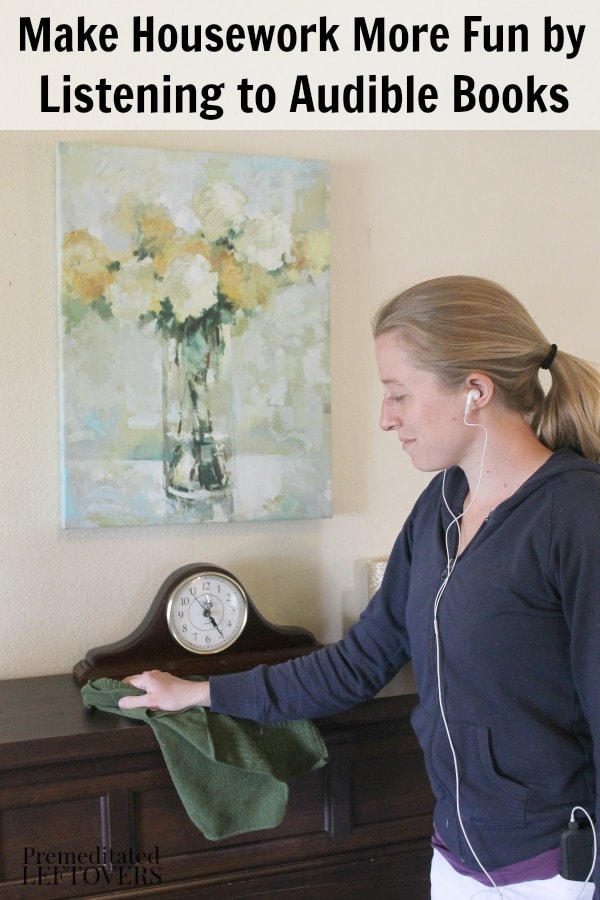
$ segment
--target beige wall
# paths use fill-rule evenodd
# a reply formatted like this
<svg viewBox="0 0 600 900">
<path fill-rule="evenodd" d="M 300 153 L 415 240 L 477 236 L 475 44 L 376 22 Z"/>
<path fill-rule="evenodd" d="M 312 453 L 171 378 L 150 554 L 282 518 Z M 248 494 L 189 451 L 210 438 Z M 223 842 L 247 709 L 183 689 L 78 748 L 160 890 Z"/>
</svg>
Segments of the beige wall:
<svg viewBox="0 0 600 900">
<path fill-rule="evenodd" d="M 0 597 L 1 629 L 0 678 L 69 671 L 88 648 L 122 638 L 138 624 L 164 577 L 180 564 L 207 560 L 235 571 L 267 617 L 280 624 L 303 624 L 325 641 L 337 639 L 365 604 L 365 559 L 386 554 L 426 477 L 412 470 L 394 438 L 378 431 L 379 390 L 368 323 L 375 308 L 394 291 L 423 278 L 454 272 L 481 274 L 502 281 L 526 303 L 552 342 L 595 361 L 600 361 L 599 333 L 600 137 L 598 133 L 85 133 L 0 133 L 0 160 L 2 309 L 0 337 L 0 467 Z M 332 321 L 334 515 L 332 520 L 62 531 L 59 513 L 59 441 L 57 387 L 57 308 L 55 290 L 54 145 L 59 140 L 327 158 L 332 162 L 332 222 L 333 230 Z"/>
</svg>

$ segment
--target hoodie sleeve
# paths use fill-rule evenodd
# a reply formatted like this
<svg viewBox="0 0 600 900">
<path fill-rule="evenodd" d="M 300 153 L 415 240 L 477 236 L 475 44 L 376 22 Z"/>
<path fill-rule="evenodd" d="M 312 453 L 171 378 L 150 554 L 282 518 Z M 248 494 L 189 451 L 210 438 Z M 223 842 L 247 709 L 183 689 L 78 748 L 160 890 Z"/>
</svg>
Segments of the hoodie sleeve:
<svg viewBox="0 0 600 900">
<path fill-rule="evenodd" d="M 343 640 L 305 656 L 272 666 L 259 666 L 251 671 L 211 677 L 211 707 L 213 711 L 263 722 L 315 717 L 333 714 L 355 706 L 373 697 L 411 657 L 405 623 L 405 610 L 410 562 L 410 521 L 397 539 L 389 560 L 381 587 Z"/>
<path fill-rule="evenodd" d="M 600 687 L 600 474 L 590 472 L 577 475 L 577 486 L 574 481 L 558 485 L 555 492 L 553 515 L 553 537 L 551 547 L 551 566 L 554 570 L 562 601 L 564 614 L 570 631 L 570 650 L 574 687 L 591 735 L 596 779 L 596 821 L 600 822 Z M 595 876 L 596 892 L 600 897 L 600 865 L 597 859 Z"/>
</svg>

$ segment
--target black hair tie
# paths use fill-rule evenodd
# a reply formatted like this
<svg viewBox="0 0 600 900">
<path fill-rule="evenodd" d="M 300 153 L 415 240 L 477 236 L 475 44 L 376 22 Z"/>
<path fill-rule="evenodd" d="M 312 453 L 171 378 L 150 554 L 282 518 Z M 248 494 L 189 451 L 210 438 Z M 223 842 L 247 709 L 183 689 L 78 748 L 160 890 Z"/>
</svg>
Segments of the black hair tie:
<svg viewBox="0 0 600 900">
<path fill-rule="evenodd" d="M 549 352 L 545 359 L 540 363 L 540 368 L 545 370 L 549 370 L 556 356 L 558 350 L 557 345 L 553 343 Z"/>
</svg>

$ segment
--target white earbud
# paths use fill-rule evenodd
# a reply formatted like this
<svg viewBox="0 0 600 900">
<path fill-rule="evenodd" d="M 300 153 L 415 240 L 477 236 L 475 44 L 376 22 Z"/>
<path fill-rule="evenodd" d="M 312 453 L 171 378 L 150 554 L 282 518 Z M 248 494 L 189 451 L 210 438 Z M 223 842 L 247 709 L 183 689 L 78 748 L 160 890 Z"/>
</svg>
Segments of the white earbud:
<svg viewBox="0 0 600 900">
<path fill-rule="evenodd" d="M 469 413 L 472 404 L 480 398 L 481 394 L 477 389 L 471 389 L 467 395 L 464 416 L 465 414 L 465 418 Z"/>
</svg>

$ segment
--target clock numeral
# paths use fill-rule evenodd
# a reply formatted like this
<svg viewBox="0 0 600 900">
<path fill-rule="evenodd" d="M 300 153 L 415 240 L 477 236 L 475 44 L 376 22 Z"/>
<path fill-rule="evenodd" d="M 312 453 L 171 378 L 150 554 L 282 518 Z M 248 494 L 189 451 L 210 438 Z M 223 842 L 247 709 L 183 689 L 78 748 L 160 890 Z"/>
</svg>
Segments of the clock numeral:
<svg viewBox="0 0 600 900">
<path fill-rule="evenodd" d="M 211 582 L 209 581 L 203 581 L 202 584 L 202 591 L 210 591 L 211 587 Z"/>
</svg>

